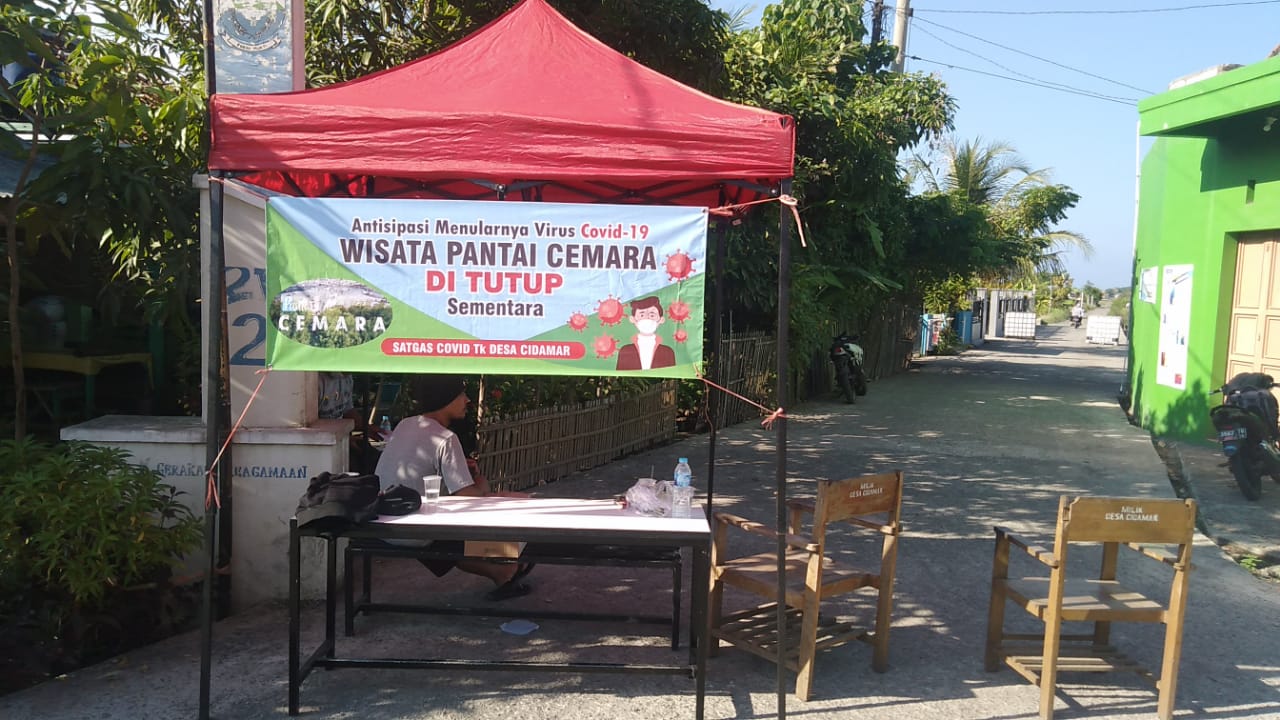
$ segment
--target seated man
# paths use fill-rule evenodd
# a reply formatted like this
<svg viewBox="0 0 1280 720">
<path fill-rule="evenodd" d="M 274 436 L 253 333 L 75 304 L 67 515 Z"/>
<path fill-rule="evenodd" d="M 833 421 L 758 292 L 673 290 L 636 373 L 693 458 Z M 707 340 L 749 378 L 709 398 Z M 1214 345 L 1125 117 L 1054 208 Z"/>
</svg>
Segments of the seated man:
<svg viewBox="0 0 1280 720">
<path fill-rule="evenodd" d="M 422 493 L 424 489 L 423 476 L 439 474 L 442 478 L 442 494 L 477 496 L 491 495 L 487 481 L 482 475 L 471 473 L 458 436 L 447 427 L 453 422 L 465 418 L 469 400 L 461 376 L 441 375 L 422 375 L 411 381 L 412 397 L 420 414 L 406 417 L 397 424 L 377 463 L 376 472 L 383 489 L 400 484 Z M 491 579 L 498 586 L 486 595 L 490 600 L 502 600 L 528 594 L 532 588 L 522 580 L 534 566 L 496 563 L 471 559 L 465 560 L 423 560 L 424 564 L 439 578 L 455 568 Z M 432 541 L 431 548 L 463 553 L 463 541 Z"/>
</svg>

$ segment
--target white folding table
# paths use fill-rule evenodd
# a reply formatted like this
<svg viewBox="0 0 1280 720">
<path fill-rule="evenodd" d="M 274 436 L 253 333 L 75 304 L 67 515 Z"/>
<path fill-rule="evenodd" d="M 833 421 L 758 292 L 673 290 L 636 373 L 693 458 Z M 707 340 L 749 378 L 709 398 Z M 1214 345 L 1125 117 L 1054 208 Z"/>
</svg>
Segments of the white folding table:
<svg viewBox="0 0 1280 720">
<path fill-rule="evenodd" d="M 351 526 L 339 533 L 322 535 L 291 520 L 289 552 L 289 715 L 298 714 L 301 683 L 314 667 L 427 668 L 482 670 L 540 670 L 574 672 L 620 672 L 693 673 L 696 687 L 696 719 L 704 716 L 706 661 L 709 635 L 707 605 L 709 574 L 710 527 L 703 512 L 695 507 L 692 518 L 663 518 L 644 516 L 628 511 L 613 500 L 600 500 L 453 496 L 442 498 L 432 511 L 425 507 L 415 514 L 391 517 Z M 341 538 L 393 540 L 479 540 L 646 547 L 689 547 L 693 556 L 690 611 L 691 644 L 688 665 L 647 665 L 627 663 L 502 661 L 413 658 L 359 658 L 336 656 L 337 546 Z M 321 645 L 304 660 L 300 649 L 300 549 L 302 537 L 318 537 L 326 542 L 325 636 Z"/>
</svg>

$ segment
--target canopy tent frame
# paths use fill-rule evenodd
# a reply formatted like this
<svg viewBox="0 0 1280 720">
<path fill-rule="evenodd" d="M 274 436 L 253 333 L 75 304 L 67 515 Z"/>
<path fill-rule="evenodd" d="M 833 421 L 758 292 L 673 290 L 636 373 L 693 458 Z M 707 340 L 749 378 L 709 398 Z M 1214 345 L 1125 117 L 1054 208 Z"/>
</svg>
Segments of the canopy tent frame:
<svg viewBox="0 0 1280 720">
<path fill-rule="evenodd" d="M 628 204 L 633 203 L 657 205 L 683 204 L 679 200 L 716 191 L 720 197 L 716 207 L 730 206 L 759 197 L 778 197 L 778 183 L 772 184 L 727 178 L 698 185 L 683 183 L 684 187 L 663 195 L 662 190 L 674 188 L 675 183 L 656 182 L 642 187 L 628 187 L 597 180 L 584 179 L 579 186 L 571 186 L 560 181 L 545 179 L 516 180 L 505 183 L 476 178 L 436 181 L 397 177 L 326 174 L 322 176 L 306 174 L 307 179 L 325 178 L 328 184 L 306 189 L 296 175 L 292 173 L 228 172 L 224 177 L 252 184 L 267 180 L 284 194 L 311 197 L 374 197 L 390 199 L 424 198 L 457 200 L 544 201 L 543 189 L 553 188 L 579 196 L 579 202 Z M 461 192 L 459 186 L 472 188 L 471 192 Z M 559 202 L 571 202 L 575 200 L 555 200 Z M 388 189 L 387 184 L 399 183 Z"/>
<path fill-rule="evenodd" d="M 727 172 L 704 174 L 676 170 L 662 176 L 673 159 L 660 157 L 649 163 L 624 156 L 613 170 L 596 168 L 608 153 L 596 153 L 589 162 L 601 175 L 570 176 L 572 163 L 560 163 L 550 172 L 512 173 L 512 178 L 479 171 L 463 157 L 446 173 L 437 157 L 425 163 L 420 171 L 402 172 L 415 158 L 380 158 L 363 165 L 354 146 L 348 161 L 320 170 L 313 159 L 296 154 L 299 128 L 285 129 L 277 141 L 271 129 L 262 129 L 262 119 L 315 99 L 319 108 L 329 92 L 352 87 L 374 78 L 386 83 L 402 68 L 424 69 L 423 62 L 452 60 L 451 51 L 486 33 L 511 32 L 518 16 L 535 25 L 538 31 L 578 34 L 588 39 L 570 38 L 593 53 L 600 48 L 624 58 L 572 25 L 542 0 L 523 0 L 505 14 L 455 44 L 411 63 L 339 85 L 299 92 L 249 96 L 211 94 L 210 214 L 208 266 L 202 269 L 219 301 L 206 303 L 203 316 L 209 341 L 204 399 L 208 465 L 212 468 L 226 439 L 228 419 L 219 409 L 229 380 L 221 359 L 226 357 L 224 263 L 224 181 L 235 179 L 284 195 L 552 202 L 579 202 L 736 207 L 732 215 L 741 215 L 744 204 L 768 198 L 782 199 L 789 194 L 794 155 L 794 124 L 789 117 L 704 96 L 629 60 L 626 92 L 642 81 L 650 84 L 641 90 L 663 89 L 651 75 L 678 89 L 671 94 L 684 106 L 696 101 L 724 115 L 734 128 L 746 127 L 767 158 L 755 164 L 738 139 L 715 133 L 715 143 L 735 142 Z M 790 281 L 790 207 L 779 205 L 779 225 L 777 345 L 778 407 L 788 404 L 788 324 Z M 212 643 L 212 582 L 206 582 L 201 609 L 202 643 L 199 718 L 208 719 Z M 720 341 L 726 230 L 731 217 L 714 217 L 712 247 L 708 247 L 717 280 L 711 328 L 714 343 Z M 775 485 L 779 538 L 785 535 L 786 469 L 786 416 L 775 417 Z M 219 550 L 217 505 L 206 509 L 206 543 L 209 554 L 209 579 L 215 576 Z M 780 538 L 778 550 L 779 634 L 785 630 L 785 547 Z M 713 509 L 716 428 L 712 422 L 707 473 L 707 513 Z M 646 152 L 671 138 L 652 138 L 652 117 L 636 125 L 636 134 L 647 137 Z M 785 665 L 779 661 L 777 679 L 778 717 L 785 717 Z M 331 155 L 341 145 L 321 126 L 311 137 Z M 707 128 L 690 128 L 689 138 L 714 151 Z M 230 485 L 229 472 L 218 471 L 214 481 L 219 497 Z M 428 124 L 439 119 L 434 115 L 403 120 Z M 591 129 L 590 119 L 572 118 L 573 125 Z M 386 128 L 371 128 L 367 136 L 375 137 Z M 348 127 L 342 141 L 354 144 Z M 700 157 L 703 167 L 713 163 L 714 158 Z M 609 133 L 618 134 L 619 126 L 609 126 Z M 398 168 L 386 172 L 388 162 Z M 540 117 L 534 125 L 550 122 Z"/>
</svg>

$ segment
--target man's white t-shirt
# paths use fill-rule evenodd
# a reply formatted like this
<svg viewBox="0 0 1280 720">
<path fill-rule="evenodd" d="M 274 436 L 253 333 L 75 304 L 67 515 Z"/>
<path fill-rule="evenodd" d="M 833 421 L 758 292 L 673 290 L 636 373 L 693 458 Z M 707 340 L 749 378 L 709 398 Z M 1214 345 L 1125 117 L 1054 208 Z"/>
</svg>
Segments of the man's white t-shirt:
<svg viewBox="0 0 1280 720">
<path fill-rule="evenodd" d="M 401 420 L 394 429 L 392 437 L 384 449 L 375 470 L 383 489 L 399 484 L 414 489 L 421 495 L 424 490 L 423 477 L 427 475 L 442 475 L 445 494 L 451 494 L 475 484 L 467 467 L 465 454 L 456 434 L 433 419 L 422 415 L 414 415 Z"/>
</svg>

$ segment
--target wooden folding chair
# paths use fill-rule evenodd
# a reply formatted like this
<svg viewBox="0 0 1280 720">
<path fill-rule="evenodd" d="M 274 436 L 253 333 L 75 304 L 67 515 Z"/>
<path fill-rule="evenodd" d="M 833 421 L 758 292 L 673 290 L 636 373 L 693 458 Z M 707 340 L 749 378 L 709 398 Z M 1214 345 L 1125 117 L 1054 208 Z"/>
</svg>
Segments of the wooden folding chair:
<svg viewBox="0 0 1280 720">
<path fill-rule="evenodd" d="M 1173 716 L 1196 508 L 1194 500 L 1163 500 L 1146 498 L 1064 497 L 1060 500 L 1054 551 L 1028 544 L 1000 526 L 995 528 L 996 540 L 985 656 L 985 670 L 996 671 L 1002 661 L 1041 688 L 1040 715 L 1045 720 L 1053 717 L 1056 681 L 1058 672 L 1133 671 L 1155 684 L 1158 692 L 1157 715 L 1163 720 L 1170 720 Z M 1112 622 L 1159 623 L 1164 625 L 1163 659 L 1158 679 L 1109 643 Z M 1120 583 L 1118 576 L 1118 551 L 1121 544 L 1138 552 L 1140 557 L 1157 560 L 1173 568 L 1167 601 L 1154 600 Z M 1068 568 L 1069 546 L 1084 543 L 1102 543 L 1101 567 L 1096 579 L 1071 577 Z M 1010 601 L 1045 623 L 1043 634 L 1012 634 L 1004 631 L 1004 609 Z M 1010 554 L 1015 546 L 1048 569 L 1048 577 L 1009 578 Z M 1093 622 L 1092 634 L 1063 634 L 1064 622 Z M 1159 549 L 1147 545 L 1168 546 Z"/>
<path fill-rule="evenodd" d="M 787 632 L 780 661 L 798 674 L 795 693 L 802 700 L 810 699 L 816 651 L 838 646 L 856 639 L 873 645 L 872 666 L 879 673 L 888 669 L 888 647 L 902 490 L 902 472 L 895 472 L 835 481 L 819 481 L 816 501 L 798 500 L 788 501 L 790 513 L 787 539 L 786 574 Z M 710 607 L 714 653 L 721 639 L 774 662 L 779 662 L 776 601 L 727 615 L 722 612 L 724 586 L 731 586 L 769 600 L 777 597 L 777 550 L 739 558 L 729 558 L 727 543 L 729 527 L 776 539 L 775 530 L 727 513 L 716 513 L 711 561 L 712 569 Z M 882 535 L 878 566 L 871 571 L 833 562 L 826 554 L 830 528 L 842 520 L 855 529 L 868 529 Z M 866 588 L 876 592 L 876 613 L 870 630 L 818 615 L 821 601 Z M 812 515 L 810 533 L 804 534 L 802 520 Z"/>
</svg>

